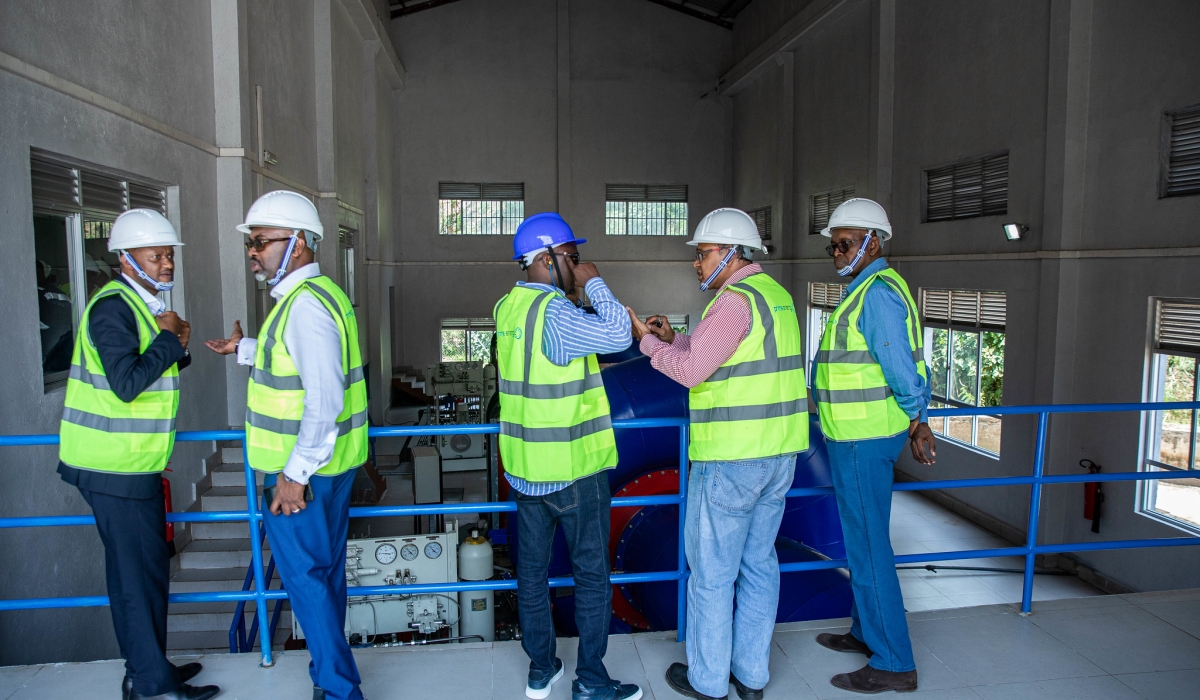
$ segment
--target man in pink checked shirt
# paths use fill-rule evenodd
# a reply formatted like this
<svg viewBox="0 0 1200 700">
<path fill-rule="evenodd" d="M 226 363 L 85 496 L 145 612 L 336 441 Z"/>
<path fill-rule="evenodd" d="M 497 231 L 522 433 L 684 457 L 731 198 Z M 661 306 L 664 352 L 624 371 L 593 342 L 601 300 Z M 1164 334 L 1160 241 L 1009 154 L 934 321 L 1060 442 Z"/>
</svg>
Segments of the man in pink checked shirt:
<svg viewBox="0 0 1200 700">
<path fill-rule="evenodd" d="M 699 700 L 727 697 L 730 682 L 742 700 L 760 700 L 769 678 L 768 665 L 779 592 L 779 566 L 774 547 L 798 453 L 807 449 L 809 432 L 803 350 L 796 311 L 790 294 L 750 259 L 754 250 L 764 250 L 755 222 L 742 210 L 725 208 L 706 215 L 689 244 L 696 246 L 694 266 L 702 291 L 719 290 L 693 334 L 675 333 L 662 315 L 640 321 L 630 309 L 633 334 L 655 368 L 689 389 L 690 471 L 684 540 L 691 573 L 687 586 L 686 664 L 673 663 L 666 673 L 668 684 L 679 694 Z M 733 607 L 736 584 L 737 613 Z"/>
</svg>

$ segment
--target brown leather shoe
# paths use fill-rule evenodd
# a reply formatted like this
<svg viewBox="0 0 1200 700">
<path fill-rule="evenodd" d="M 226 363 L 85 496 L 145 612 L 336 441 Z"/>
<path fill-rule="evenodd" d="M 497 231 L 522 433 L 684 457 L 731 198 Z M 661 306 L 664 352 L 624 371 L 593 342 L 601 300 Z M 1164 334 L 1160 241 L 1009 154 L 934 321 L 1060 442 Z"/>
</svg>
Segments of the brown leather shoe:
<svg viewBox="0 0 1200 700">
<path fill-rule="evenodd" d="M 816 639 L 818 643 L 827 648 L 835 651 L 849 653 L 858 653 L 863 654 L 869 658 L 873 656 L 873 652 L 869 649 L 865 643 L 859 640 L 849 633 L 839 635 L 825 633 L 819 634 Z"/>
<path fill-rule="evenodd" d="M 832 685 L 841 689 L 859 693 L 871 694 L 889 691 L 902 692 L 909 692 L 916 691 L 918 686 L 916 671 L 902 672 L 891 672 L 879 670 L 868 665 L 852 673 L 835 675 L 830 681 Z"/>
</svg>

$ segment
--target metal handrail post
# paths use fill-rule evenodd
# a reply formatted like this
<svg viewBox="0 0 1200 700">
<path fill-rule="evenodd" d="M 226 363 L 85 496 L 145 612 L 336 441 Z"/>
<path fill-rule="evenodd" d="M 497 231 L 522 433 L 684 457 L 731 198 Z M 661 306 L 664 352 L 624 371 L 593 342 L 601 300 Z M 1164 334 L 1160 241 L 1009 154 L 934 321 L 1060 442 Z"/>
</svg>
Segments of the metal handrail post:
<svg viewBox="0 0 1200 700">
<path fill-rule="evenodd" d="M 250 530 L 252 564 L 254 577 L 256 612 L 258 620 L 262 659 L 262 667 L 268 668 L 274 665 L 272 653 L 272 639 L 270 639 L 269 620 L 267 609 L 266 586 L 263 580 L 263 567 L 262 544 L 257 536 L 263 517 L 263 512 L 259 509 L 255 475 L 248 457 L 247 438 L 243 437 L 242 443 L 246 488 L 248 521 Z M 252 646 L 252 635 L 248 640 L 248 645 Z"/>
<path fill-rule="evenodd" d="M 677 599 L 677 642 L 683 642 L 685 638 L 686 614 L 687 561 L 685 546 L 685 532 L 687 501 L 688 470 L 689 466 L 688 455 L 688 425 L 679 426 L 680 441 L 679 490 L 678 564 Z"/>
<path fill-rule="evenodd" d="M 1039 413 L 1035 455 L 1033 481 L 1031 488 L 1026 543 L 1026 549 L 1021 614 L 1029 614 L 1031 610 L 1038 529 L 1039 525 L 1041 494 L 1043 480 L 1046 443 L 1049 414 L 1045 412 Z"/>
</svg>

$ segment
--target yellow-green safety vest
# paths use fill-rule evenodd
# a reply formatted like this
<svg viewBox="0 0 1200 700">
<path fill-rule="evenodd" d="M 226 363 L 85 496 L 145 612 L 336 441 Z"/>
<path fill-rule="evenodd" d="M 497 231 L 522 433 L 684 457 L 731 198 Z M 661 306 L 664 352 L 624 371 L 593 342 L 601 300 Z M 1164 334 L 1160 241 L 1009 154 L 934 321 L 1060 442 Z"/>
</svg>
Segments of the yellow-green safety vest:
<svg viewBox="0 0 1200 700">
<path fill-rule="evenodd" d="M 803 345 L 793 299 L 785 289 L 765 273 L 757 273 L 722 289 L 705 310 L 705 317 L 721 294 L 738 293 L 747 296 L 753 317 L 750 330 L 731 357 L 704 382 L 689 391 L 690 438 L 689 455 L 693 461 L 740 461 L 805 451 L 809 444 L 809 428 Z"/>
<path fill-rule="evenodd" d="M 902 297 L 908 310 L 907 320 L 908 338 L 913 360 L 920 375 L 927 378 L 923 347 L 923 335 L 917 313 L 917 308 L 904 279 L 891 268 L 884 268 L 866 279 L 840 303 L 828 318 L 818 351 L 814 389 L 822 431 L 830 440 L 843 441 L 888 437 L 909 429 L 910 419 L 897 402 L 885 380 L 882 369 L 871 355 L 864 336 L 858 327 L 866 292 L 877 280 L 887 284 Z"/>
<path fill-rule="evenodd" d="M 609 406 L 596 355 L 574 359 L 565 367 L 551 362 L 542 351 L 546 308 L 557 294 L 518 285 L 497 303 L 495 309 L 500 402 L 500 425 L 499 448 L 505 471 L 530 482 L 572 481 L 616 465 L 617 453 Z"/>
<path fill-rule="evenodd" d="M 117 295 L 132 309 L 138 328 L 140 353 L 144 353 L 160 332 L 154 317 L 136 291 L 115 279 L 99 290 L 85 309 L 76 338 L 67 386 L 63 416 L 60 426 L 60 458 L 63 463 L 76 468 L 128 474 L 161 472 L 166 466 L 173 449 L 179 394 L 178 366 L 174 364 L 130 403 L 123 402 L 111 389 L 99 355 L 88 333 L 90 314 L 98 300 Z"/>
<path fill-rule="evenodd" d="M 252 468 L 265 472 L 278 472 L 283 469 L 295 444 L 304 410 L 305 391 L 296 366 L 286 346 L 284 331 L 294 302 L 304 290 L 311 292 L 330 313 L 339 327 L 344 388 L 344 407 L 337 419 L 338 433 L 331 461 L 317 471 L 317 475 L 334 476 L 360 466 L 367 460 L 368 450 L 367 430 L 368 424 L 366 386 L 362 364 L 357 321 L 353 307 L 343 291 L 325 275 L 304 280 L 279 301 L 268 315 L 259 334 L 247 397 L 246 428 L 247 454 Z"/>
</svg>

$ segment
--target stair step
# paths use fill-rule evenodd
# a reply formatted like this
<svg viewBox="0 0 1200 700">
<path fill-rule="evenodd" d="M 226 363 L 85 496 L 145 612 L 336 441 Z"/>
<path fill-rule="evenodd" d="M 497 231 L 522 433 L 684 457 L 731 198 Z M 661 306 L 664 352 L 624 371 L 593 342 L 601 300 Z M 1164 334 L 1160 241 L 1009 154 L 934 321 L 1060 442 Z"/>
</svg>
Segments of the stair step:
<svg viewBox="0 0 1200 700">
<path fill-rule="evenodd" d="M 194 539 L 179 555 L 181 569 L 218 568 L 232 568 L 241 567 L 243 571 L 250 565 L 252 558 L 250 539 L 248 537 L 241 539 Z M 269 547 L 264 543 L 264 563 L 269 557 Z"/>
<path fill-rule="evenodd" d="M 233 622 L 233 610 L 226 612 L 175 614 L 168 615 L 167 625 L 169 633 L 182 632 L 223 631 L 227 632 Z M 289 609 L 281 611 L 277 628 L 291 628 L 292 614 Z M 246 618 L 247 630 L 253 622 L 253 611 L 243 613 Z M 273 612 L 273 604 L 267 609 Z"/>
<path fill-rule="evenodd" d="M 246 522 L 222 522 L 220 523 L 197 523 L 191 524 L 193 539 L 235 539 L 241 537 L 248 537 L 250 531 Z"/>
<path fill-rule="evenodd" d="M 208 653 L 219 650 L 227 653 L 229 649 L 228 626 L 223 630 L 174 632 L 167 635 L 167 647 L 172 656 L 183 655 L 187 652 Z M 279 650 L 292 633 L 290 623 L 285 626 L 282 622 L 282 615 L 281 622 L 277 627 L 272 647 Z M 255 649 L 259 649 L 256 638 Z"/>
<path fill-rule="evenodd" d="M 224 486 L 212 488 L 200 495 L 201 505 L 201 510 L 205 512 L 228 511 L 246 511 L 247 505 L 245 487 L 241 486 Z"/>
<path fill-rule="evenodd" d="M 242 590 L 247 570 L 247 566 L 237 567 L 180 569 L 170 581 L 170 591 L 174 593 Z M 280 585 L 279 573 L 276 571 L 271 582 L 271 588 L 278 589 Z"/>
<path fill-rule="evenodd" d="M 221 448 L 221 461 L 225 464 L 244 464 L 244 453 L 242 448 L 239 444 L 238 446 L 226 446 Z"/>
<path fill-rule="evenodd" d="M 211 473 L 212 479 L 212 487 L 216 488 L 223 487 L 245 487 L 245 481 L 244 467 L 238 464 L 222 464 L 213 469 Z M 264 478 L 264 473 L 259 471 L 254 472 L 256 483 L 261 486 Z"/>
</svg>

